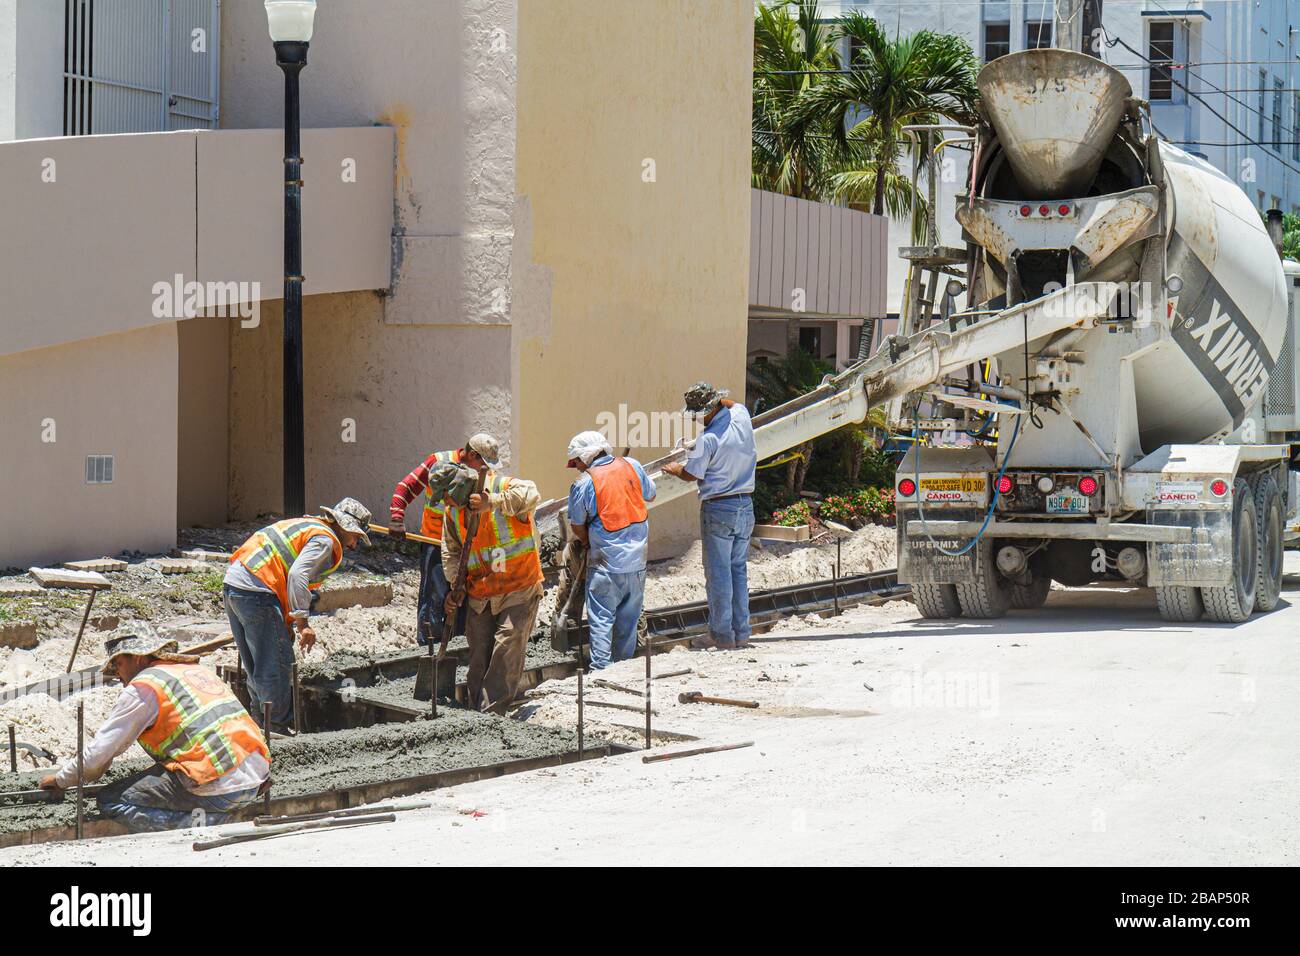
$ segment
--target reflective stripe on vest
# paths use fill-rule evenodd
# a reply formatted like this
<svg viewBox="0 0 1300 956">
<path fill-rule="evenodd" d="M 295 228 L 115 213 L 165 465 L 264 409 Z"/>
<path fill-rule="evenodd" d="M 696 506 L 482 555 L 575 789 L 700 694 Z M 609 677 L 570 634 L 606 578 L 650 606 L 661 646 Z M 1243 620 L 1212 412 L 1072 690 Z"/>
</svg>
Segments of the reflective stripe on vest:
<svg viewBox="0 0 1300 956">
<path fill-rule="evenodd" d="M 420 533 L 441 542 L 443 521 L 445 510 L 443 499 L 433 500 L 430 489 L 426 485 L 424 505 Z M 460 463 L 462 454 L 461 448 L 449 451 L 440 451 L 434 455 L 436 462 L 447 462 Z"/>
<path fill-rule="evenodd" d="M 646 521 L 648 514 L 643 495 L 641 481 L 634 467 L 623 458 L 619 457 L 608 463 L 588 469 L 595 491 L 598 515 L 605 530 L 609 532 L 619 531 L 634 523 Z"/>
<path fill-rule="evenodd" d="M 279 521 L 260 530 L 248 539 L 234 555 L 231 561 L 240 560 L 249 571 L 277 595 L 287 622 L 289 618 L 288 571 L 310 538 L 326 535 L 331 539 L 333 552 L 333 565 L 307 585 L 314 590 L 341 565 L 343 557 L 342 544 L 325 523 L 315 518 L 305 517 Z"/>
<path fill-rule="evenodd" d="M 156 664 L 140 672 L 130 684 L 151 691 L 157 699 L 159 710 L 158 718 L 139 738 L 140 745 L 167 769 L 183 773 L 198 785 L 209 783 L 237 768 L 252 752 L 260 753 L 269 760 L 269 753 L 260 730 L 239 701 L 215 673 L 201 666 L 185 664 Z"/>
<path fill-rule="evenodd" d="M 470 548 L 467 569 L 466 589 L 469 596 L 481 599 L 511 593 L 540 583 L 543 577 L 531 515 L 521 518 L 506 515 L 495 510 L 480 513 L 478 529 Z M 512 478 L 490 474 L 485 481 L 484 494 L 500 493 L 507 489 Z M 466 513 L 464 509 L 453 507 L 463 543 L 466 530 Z"/>
</svg>

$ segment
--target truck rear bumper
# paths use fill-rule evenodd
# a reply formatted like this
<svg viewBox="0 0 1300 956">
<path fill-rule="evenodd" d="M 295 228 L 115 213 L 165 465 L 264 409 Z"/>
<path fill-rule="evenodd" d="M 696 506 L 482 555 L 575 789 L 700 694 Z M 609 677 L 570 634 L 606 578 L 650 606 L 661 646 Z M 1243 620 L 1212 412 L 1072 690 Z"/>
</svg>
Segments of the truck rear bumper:
<svg viewBox="0 0 1300 956">
<path fill-rule="evenodd" d="M 1190 543 L 1193 539 L 1192 527 L 1135 523 L 1057 522 L 1052 521 L 1032 522 L 994 521 L 989 522 L 985 535 L 992 538 L 1036 538 L 1099 541 L 1133 541 L 1163 543 Z M 982 525 L 982 521 L 966 520 L 960 521 L 928 520 L 923 524 L 920 520 L 908 520 L 906 527 L 908 537 L 923 537 L 927 532 L 936 537 L 970 538 L 978 534 Z"/>
</svg>

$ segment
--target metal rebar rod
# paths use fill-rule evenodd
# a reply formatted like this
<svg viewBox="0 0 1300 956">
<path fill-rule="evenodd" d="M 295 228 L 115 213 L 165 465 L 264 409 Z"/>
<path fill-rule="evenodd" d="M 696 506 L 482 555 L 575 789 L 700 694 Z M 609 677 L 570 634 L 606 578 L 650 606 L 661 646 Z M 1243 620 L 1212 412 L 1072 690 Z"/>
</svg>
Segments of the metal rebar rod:
<svg viewBox="0 0 1300 956">
<path fill-rule="evenodd" d="M 271 705 L 270 701 L 265 701 L 262 706 L 263 732 L 268 752 L 268 763 L 271 749 Z M 270 814 L 271 788 L 271 777 L 269 771 L 264 796 L 264 813 Z"/>
<path fill-rule="evenodd" d="M 837 552 L 833 580 L 834 615 L 838 617 L 841 613 L 839 601 L 839 587 L 838 583 L 841 573 L 841 559 L 842 537 L 836 534 Z"/>
<path fill-rule="evenodd" d="M 79 702 L 77 710 L 77 778 L 76 822 L 75 835 L 77 840 L 81 840 L 83 836 L 84 804 L 84 702 Z"/>
<path fill-rule="evenodd" d="M 721 752 L 749 747 L 753 746 L 753 741 L 732 744 L 717 745 L 655 755 L 646 755 L 642 757 L 643 763 L 660 762 L 679 758 L 711 753 Z"/>
<path fill-rule="evenodd" d="M 9 724 L 8 729 L 9 752 L 10 760 L 11 772 L 16 773 L 18 769 L 17 763 L 16 733 L 14 724 Z"/>
<path fill-rule="evenodd" d="M 299 667 L 296 661 L 292 666 L 291 670 L 292 690 L 292 702 L 294 710 L 294 730 L 296 734 L 302 731 L 300 684 L 299 673 Z"/>
<path fill-rule="evenodd" d="M 436 719 L 438 715 L 437 710 L 437 701 L 439 690 L 439 662 L 438 655 L 434 653 L 432 637 L 431 636 L 428 644 L 431 663 L 431 678 L 432 682 L 430 695 L 431 703 L 431 718 Z"/>
<path fill-rule="evenodd" d="M 577 673 L 577 746 L 579 759 L 583 758 L 584 746 L 584 674 L 580 661 Z"/>
<path fill-rule="evenodd" d="M 650 749 L 652 745 L 652 716 L 651 703 L 652 693 L 651 689 L 652 683 L 651 663 L 653 644 L 648 635 L 645 647 L 645 748 Z"/>
</svg>

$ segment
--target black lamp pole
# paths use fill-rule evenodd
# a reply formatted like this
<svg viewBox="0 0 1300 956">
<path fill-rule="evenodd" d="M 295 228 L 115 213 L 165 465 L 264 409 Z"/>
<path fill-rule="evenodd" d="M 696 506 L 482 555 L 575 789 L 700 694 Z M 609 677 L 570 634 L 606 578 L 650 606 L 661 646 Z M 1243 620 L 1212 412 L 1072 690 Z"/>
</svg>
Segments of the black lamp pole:
<svg viewBox="0 0 1300 956">
<path fill-rule="evenodd" d="M 302 300 L 301 173 L 299 99 L 299 74 L 307 62 L 308 43 L 299 41 L 276 41 L 274 45 L 278 64 L 285 76 L 284 222 L 283 351 L 283 494 L 285 515 L 305 514 L 305 458 L 302 337 Z"/>
</svg>

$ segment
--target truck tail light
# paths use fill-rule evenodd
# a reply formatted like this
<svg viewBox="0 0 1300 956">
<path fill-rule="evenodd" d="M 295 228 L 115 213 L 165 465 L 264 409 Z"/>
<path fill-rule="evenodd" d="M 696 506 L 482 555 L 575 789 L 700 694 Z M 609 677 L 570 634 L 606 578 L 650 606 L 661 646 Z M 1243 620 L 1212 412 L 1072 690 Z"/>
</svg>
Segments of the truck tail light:
<svg viewBox="0 0 1300 956">
<path fill-rule="evenodd" d="M 1090 476 L 1084 476 L 1079 480 L 1078 487 L 1079 492 L 1086 496 L 1090 496 L 1095 493 L 1098 487 L 1097 480 Z"/>
<path fill-rule="evenodd" d="M 1006 475 L 1002 475 L 997 479 L 996 486 L 998 493 L 1004 495 L 1009 494 L 1013 488 L 1013 481 L 1011 477 Z"/>
<path fill-rule="evenodd" d="M 916 490 L 916 484 L 911 478 L 905 478 L 899 481 L 897 489 L 899 494 L 905 497 L 909 497 L 915 494 Z"/>
<path fill-rule="evenodd" d="M 1211 482 L 1210 489 L 1213 495 L 1220 498 L 1226 497 L 1229 490 L 1229 485 L 1224 479 L 1216 479 Z"/>
</svg>

